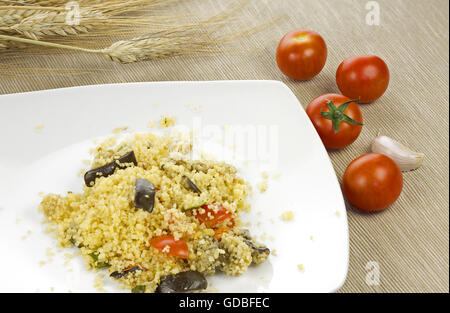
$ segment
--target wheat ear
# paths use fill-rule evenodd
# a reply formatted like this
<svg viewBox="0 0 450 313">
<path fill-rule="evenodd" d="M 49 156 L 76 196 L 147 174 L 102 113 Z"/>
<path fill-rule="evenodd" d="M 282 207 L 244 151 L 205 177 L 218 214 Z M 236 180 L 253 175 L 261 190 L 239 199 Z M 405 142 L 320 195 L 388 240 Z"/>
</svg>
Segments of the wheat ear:
<svg viewBox="0 0 450 313">
<path fill-rule="evenodd" d="M 141 18 L 125 16 L 120 18 L 118 15 L 144 8 L 153 8 L 181 0 L 128 0 L 130 1 L 117 0 L 101 1 L 85 0 L 80 3 L 86 6 L 80 6 L 80 18 L 81 24 L 75 25 L 70 25 L 66 22 L 67 12 L 64 7 L 16 6 L 0 6 L 0 30 L 9 33 L 18 33 L 32 39 L 38 40 L 45 36 L 53 36 L 57 35 L 62 36 L 75 35 L 89 32 L 90 30 L 102 28 L 110 32 L 116 31 L 120 28 L 134 28 L 142 26 L 156 25 L 158 21 L 170 18 L 156 15 L 149 18 Z M 30 1 L 34 4 L 40 4 L 40 1 Z M 44 2 L 52 5 L 53 3 Z"/>
<path fill-rule="evenodd" d="M 24 19 L 29 17 L 37 13 L 41 13 L 45 11 L 51 11 L 57 8 L 40 7 L 32 6 L 0 6 L 0 25 L 3 30 L 7 30 L 7 27 L 14 25 L 18 23 Z M 59 10 L 61 9 L 56 9 Z"/>
</svg>

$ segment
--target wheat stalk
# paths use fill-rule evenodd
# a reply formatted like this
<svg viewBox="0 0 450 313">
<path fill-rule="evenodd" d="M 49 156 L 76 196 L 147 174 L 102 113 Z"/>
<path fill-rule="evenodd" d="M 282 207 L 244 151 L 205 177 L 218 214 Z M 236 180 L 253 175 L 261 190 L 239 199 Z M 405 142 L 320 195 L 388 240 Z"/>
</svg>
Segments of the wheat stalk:
<svg viewBox="0 0 450 313">
<path fill-rule="evenodd" d="M 143 36 L 127 40 L 117 41 L 107 48 L 101 49 L 91 49 L 43 41 L 4 35 L 0 35 L 0 39 L 48 47 L 79 51 L 83 52 L 103 55 L 109 60 L 120 63 L 132 63 L 142 61 L 155 60 L 167 57 L 176 56 L 188 53 L 197 52 L 207 53 L 214 52 L 217 44 L 231 41 L 239 38 L 239 34 L 229 38 L 223 37 L 218 37 L 214 40 L 209 38 L 213 35 L 210 31 L 203 34 L 199 34 L 195 31 L 196 27 L 190 24 L 188 29 L 182 32 L 178 31 L 171 33 L 148 36 Z M 242 36 L 248 35 L 264 26 L 260 26 L 242 32 Z"/>
<path fill-rule="evenodd" d="M 209 48 L 216 43 L 207 39 L 187 37 L 160 37 L 154 38 L 146 36 L 129 40 L 124 40 L 115 42 L 109 47 L 100 51 L 106 58 L 119 63 L 131 63 L 150 60 L 155 60 L 167 57 L 180 55 L 189 52 L 207 52 Z"/>
<path fill-rule="evenodd" d="M 29 17 L 37 13 L 51 10 L 51 8 L 40 7 L 26 6 L 0 6 L 0 25 L 2 28 L 14 25 L 18 23 L 24 19 Z"/>
<path fill-rule="evenodd" d="M 186 35 L 184 36 L 175 36 L 155 37 L 145 36 L 128 40 L 117 41 L 107 48 L 103 49 L 91 49 L 48 42 L 17 37 L 6 35 L 0 35 L 0 39 L 22 43 L 30 44 L 63 49 L 80 51 L 84 52 L 104 55 L 107 59 L 121 63 L 130 63 L 148 60 L 155 60 L 166 57 L 178 55 L 188 52 L 203 52 L 208 51 L 208 47 L 215 45 L 214 41 L 208 40 L 203 36 L 194 37 Z"/>
<path fill-rule="evenodd" d="M 66 12 L 47 11 L 40 13 L 36 13 L 22 20 L 18 23 L 10 27 L 10 29 L 27 37 L 34 39 L 38 39 L 43 36 L 62 35 L 60 36 L 74 35 L 87 32 L 95 26 L 95 22 L 101 20 L 106 20 L 106 17 L 100 12 L 87 9 L 81 9 L 80 14 L 83 20 L 83 25 L 68 25 L 66 22 Z"/>
<path fill-rule="evenodd" d="M 260 30 L 269 24 L 273 23 L 273 20 L 253 28 L 219 36 L 215 32 L 230 21 L 230 17 L 234 12 L 242 7 L 242 4 L 230 10 L 225 11 L 207 20 L 196 23 L 165 27 L 161 27 L 158 32 L 148 35 L 137 37 L 132 39 L 116 41 L 107 48 L 96 49 L 40 40 L 38 36 L 58 34 L 62 38 L 67 34 L 71 34 L 88 31 L 88 29 L 67 30 L 63 29 L 55 29 L 56 25 L 60 27 L 68 26 L 60 22 L 46 22 L 54 28 L 45 31 L 37 28 L 36 24 L 28 23 L 28 27 L 36 27 L 29 30 L 23 28 L 21 33 L 34 39 L 0 34 L 0 42 L 7 43 L 29 44 L 40 46 L 70 50 L 103 55 L 109 60 L 121 63 L 130 63 L 157 59 L 185 54 L 189 52 L 197 52 L 206 53 L 217 52 L 217 44 L 227 43 Z M 113 22 L 120 26 L 122 22 L 121 17 L 110 19 L 100 19 L 96 16 L 96 27 L 107 25 Z M 26 24 L 25 22 L 39 18 L 40 13 L 23 20 L 21 24 Z M 58 17 L 58 12 L 53 12 L 52 19 Z M 126 26 L 126 19 L 124 18 L 122 26 Z M 50 12 L 45 12 L 44 16 L 48 16 Z M 161 0 L 147 0 L 156 2 Z M 117 7 L 121 9 L 120 2 Z M 87 12 L 99 12 L 91 10 Z M 142 0 L 133 0 L 139 2 Z M 87 27 L 84 23 L 83 27 Z"/>
<path fill-rule="evenodd" d="M 0 52 L 3 52 L 9 50 L 22 48 L 26 45 L 25 44 L 20 42 L 8 40 L 4 40 L 6 41 L 0 41 Z"/>
<path fill-rule="evenodd" d="M 64 4 L 68 2 L 68 0 L 4 0 L 0 2 L 2 2 L 9 3 L 13 5 L 34 5 L 45 6 L 66 5 Z"/>
<path fill-rule="evenodd" d="M 131 16 L 123 17 L 117 17 L 118 15 L 143 8 L 152 8 L 180 0 L 134 0 L 124 1 L 120 0 L 98 1 L 90 1 L 84 0 L 86 6 L 80 7 L 80 19 L 81 23 L 77 25 L 69 25 L 66 21 L 67 13 L 65 9 L 60 7 L 20 6 L 0 6 L 0 30 L 9 33 L 18 33 L 32 39 L 36 40 L 46 36 L 64 36 L 82 34 L 94 29 L 96 30 L 104 28 L 110 34 L 120 28 L 133 28 L 138 29 L 138 26 L 161 26 L 156 24 L 165 18 L 161 16 L 155 16 L 148 18 L 139 18 Z M 43 1 L 30 1 L 30 4 L 39 4 Z M 49 2 L 45 0 L 45 4 L 56 4 L 57 1 Z"/>
</svg>

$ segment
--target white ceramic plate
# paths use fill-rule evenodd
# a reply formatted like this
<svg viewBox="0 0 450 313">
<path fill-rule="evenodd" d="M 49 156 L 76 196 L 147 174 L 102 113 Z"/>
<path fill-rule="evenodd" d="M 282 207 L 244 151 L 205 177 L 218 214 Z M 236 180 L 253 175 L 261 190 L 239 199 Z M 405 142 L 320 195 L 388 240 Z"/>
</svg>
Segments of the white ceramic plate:
<svg viewBox="0 0 450 313">
<path fill-rule="evenodd" d="M 157 122 L 163 114 L 175 117 L 178 125 L 194 128 L 209 152 L 220 152 L 215 156 L 236 164 L 241 170 L 241 175 L 253 185 L 252 212 L 244 216 L 251 223 L 250 230 L 277 252 L 264 264 L 250 267 L 249 271 L 239 277 L 214 276 L 208 280 L 218 292 L 334 292 L 344 283 L 348 265 L 348 233 L 345 207 L 340 188 L 326 151 L 301 105 L 286 85 L 273 81 L 220 81 L 215 82 L 173 82 L 120 84 L 82 87 L 0 96 L 0 209 L 0 239 L 2 276 L 0 283 L 0 291 L 60 291 L 96 291 L 93 281 L 99 275 L 88 271 L 78 255 L 69 260 L 63 255 L 76 250 L 57 248 L 55 239 L 45 232 L 37 208 L 41 198 L 39 192 L 64 193 L 69 190 L 80 191 L 83 180 L 78 174 L 81 169 L 95 138 L 111 135 L 116 127 L 128 126 L 128 132 L 157 131 L 148 127 L 151 121 Z M 252 149 L 238 154 L 235 147 L 227 147 L 220 153 L 221 143 L 235 137 L 225 137 L 231 130 L 244 129 L 244 147 Z M 255 186 L 262 180 L 261 171 L 269 174 L 267 191 L 261 194 Z M 105 277 L 105 290 L 120 291 L 116 283 Z M 283 221 L 280 216 L 286 211 L 293 211 L 293 221 Z"/>
</svg>

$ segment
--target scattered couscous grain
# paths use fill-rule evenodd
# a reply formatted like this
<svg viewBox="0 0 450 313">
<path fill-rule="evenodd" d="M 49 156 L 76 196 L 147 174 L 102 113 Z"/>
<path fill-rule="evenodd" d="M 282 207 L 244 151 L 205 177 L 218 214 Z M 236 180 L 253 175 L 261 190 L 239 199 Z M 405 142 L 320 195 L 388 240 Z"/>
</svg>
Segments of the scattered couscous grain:
<svg viewBox="0 0 450 313">
<path fill-rule="evenodd" d="M 337 212 L 336 210 L 335 215 L 339 217 L 341 213 L 338 211 Z"/>
<path fill-rule="evenodd" d="M 299 271 L 304 271 L 304 267 L 303 264 L 298 264 L 297 267 Z"/>
<path fill-rule="evenodd" d="M 104 282 L 103 280 L 103 276 L 104 275 L 100 274 L 94 279 L 94 288 L 95 288 L 99 291 L 103 291 Z"/>
<path fill-rule="evenodd" d="M 282 213 L 281 218 L 285 221 L 292 221 L 294 219 L 294 215 L 292 211 L 286 211 Z"/>
<path fill-rule="evenodd" d="M 267 191 L 268 186 L 267 181 L 264 180 L 262 181 L 261 182 L 257 184 L 257 187 L 261 194 L 262 193 L 263 193 Z"/>
<path fill-rule="evenodd" d="M 36 128 L 35 129 L 39 131 L 41 131 L 43 129 L 43 125 L 38 125 L 34 127 Z"/>
<path fill-rule="evenodd" d="M 160 122 L 159 124 L 160 128 L 167 128 L 175 125 L 176 121 L 174 117 L 171 117 L 164 115 L 161 118 Z"/>
<path fill-rule="evenodd" d="M 54 254 L 51 249 L 52 248 L 47 248 L 46 251 L 46 255 L 49 257 L 54 256 Z"/>
<path fill-rule="evenodd" d="M 90 163 L 91 161 L 86 159 L 81 161 L 83 162 L 82 163 L 85 165 L 90 165 Z"/>
</svg>

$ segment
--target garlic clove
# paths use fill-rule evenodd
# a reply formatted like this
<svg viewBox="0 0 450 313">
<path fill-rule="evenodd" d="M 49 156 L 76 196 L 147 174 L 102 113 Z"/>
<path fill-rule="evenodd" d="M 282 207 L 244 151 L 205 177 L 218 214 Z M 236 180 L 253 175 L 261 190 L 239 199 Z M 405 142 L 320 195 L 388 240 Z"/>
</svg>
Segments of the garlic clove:
<svg viewBox="0 0 450 313">
<path fill-rule="evenodd" d="M 371 147 L 372 152 L 383 154 L 393 159 L 397 164 L 403 172 L 415 170 L 421 166 L 425 155 L 423 153 L 419 153 L 412 150 L 401 143 L 389 137 L 385 136 L 377 136 L 373 141 Z"/>
</svg>

